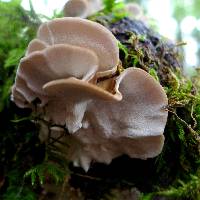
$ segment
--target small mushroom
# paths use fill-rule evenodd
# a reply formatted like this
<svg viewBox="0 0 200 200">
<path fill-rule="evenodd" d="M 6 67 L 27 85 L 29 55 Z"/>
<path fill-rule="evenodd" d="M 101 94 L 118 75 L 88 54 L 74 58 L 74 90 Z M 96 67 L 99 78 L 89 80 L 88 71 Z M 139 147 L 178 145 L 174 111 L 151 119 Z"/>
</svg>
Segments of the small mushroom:
<svg viewBox="0 0 200 200">
<path fill-rule="evenodd" d="M 85 18 L 102 9 L 102 0 L 69 0 L 65 5 L 63 10 L 65 18 L 66 17 L 78 17 Z"/>
<path fill-rule="evenodd" d="M 147 25 L 147 27 L 149 23 L 149 19 L 148 17 L 144 15 L 143 9 L 136 3 L 127 3 L 124 8 L 127 13 L 129 14 L 128 17 L 132 19 L 136 19 L 141 21 Z"/>
<path fill-rule="evenodd" d="M 65 5 L 63 10 L 65 18 L 66 17 L 77 17 L 86 18 L 88 14 L 89 10 L 89 4 L 87 0 L 69 0 Z"/>
<path fill-rule="evenodd" d="M 144 15 L 143 12 L 142 8 L 136 3 L 127 3 L 125 6 L 125 10 L 131 15 L 129 16 L 135 19 L 139 19 Z"/>
</svg>

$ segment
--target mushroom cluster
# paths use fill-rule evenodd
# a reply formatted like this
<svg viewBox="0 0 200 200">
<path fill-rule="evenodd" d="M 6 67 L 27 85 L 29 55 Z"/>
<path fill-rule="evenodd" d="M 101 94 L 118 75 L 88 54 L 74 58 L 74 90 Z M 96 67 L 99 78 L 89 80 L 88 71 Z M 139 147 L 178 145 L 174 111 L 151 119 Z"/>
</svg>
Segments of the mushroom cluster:
<svg viewBox="0 0 200 200">
<path fill-rule="evenodd" d="M 103 8 L 102 1 L 103 0 L 69 0 L 65 5 L 63 10 L 65 18 L 66 17 L 78 17 L 85 18 L 95 13 Z"/>
<path fill-rule="evenodd" d="M 111 32 L 101 25 L 85 19 L 71 17 L 67 18 L 56 19 L 41 25 L 37 34 L 37 38 L 30 42 L 25 57 L 21 59 L 17 72 L 15 83 L 12 89 L 12 99 L 20 108 L 32 108 L 36 106 L 37 110 L 43 118 L 51 124 L 52 133 L 56 136 L 65 130 L 55 126 L 64 127 L 68 130 L 69 134 L 64 137 L 64 140 L 70 141 L 68 152 L 68 158 L 72 160 L 76 166 L 82 166 L 86 171 L 89 169 L 91 161 L 101 162 L 109 164 L 115 157 L 126 154 L 133 158 L 147 159 L 156 156 L 161 152 L 164 142 L 164 138 L 163 134 L 168 114 L 166 110 L 167 102 L 167 97 L 161 85 L 144 70 L 136 68 L 129 68 L 120 73 L 118 72 L 119 58 L 118 42 Z"/>
</svg>

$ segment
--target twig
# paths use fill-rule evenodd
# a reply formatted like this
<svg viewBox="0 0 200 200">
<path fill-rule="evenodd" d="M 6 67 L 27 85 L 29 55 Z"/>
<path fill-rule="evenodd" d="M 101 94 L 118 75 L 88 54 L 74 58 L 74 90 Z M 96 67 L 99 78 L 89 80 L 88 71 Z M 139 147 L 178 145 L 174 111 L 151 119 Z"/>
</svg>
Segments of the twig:
<svg viewBox="0 0 200 200">
<path fill-rule="evenodd" d="M 68 183 L 69 177 L 70 176 L 65 176 L 64 181 L 62 185 L 61 194 L 59 195 L 59 199 L 57 200 L 61 200 L 65 198 L 62 197 L 64 197 L 65 189 Z"/>
<path fill-rule="evenodd" d="M 77 173 L 75 173 L 71 172 L 71 174 L 81 177 L 92 180 L 101 181 L 102 181 L 102 179 L 98 177 L 94 177 L 90 176 Z"/>
<path fill-rule="evenodd" d="M 187 42 L 181 41 L 182 42 L 178 42 L 174 45 L 177 47 L 180 46 L 187 45 Z"/>
<path fill-rule="evenodd" d="M 197 123 L 196 119 L 193 115 L 194 109 L 194 105 L 192 105 L 191 112 L 191 118 L 192 118 L 194 122 L 193 129 L 195 129 L 197 125 Z"/>
<path fill-rule="evenodd" d="M 191 133 L 195 135 L 195 136 L 198 141 L 198 135 L 196 131 L 190 126 L 192 125 L 187 124 L 187 122 L 180 118 L 175 112 L 168 109 L 168 112 L 170 112 L 176 116 L 178 120 L 179 120 L 189 129 Z"/>
</svg>

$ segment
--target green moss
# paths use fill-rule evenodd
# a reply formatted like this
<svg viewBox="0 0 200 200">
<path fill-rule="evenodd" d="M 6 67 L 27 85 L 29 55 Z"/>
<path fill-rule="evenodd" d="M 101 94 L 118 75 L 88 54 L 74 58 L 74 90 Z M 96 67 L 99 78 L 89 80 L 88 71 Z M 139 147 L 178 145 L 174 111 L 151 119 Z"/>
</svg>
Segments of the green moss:
<svg viewBox="0 0 200 200">
<path fill-rule="evenodd" d="M 190 175 L 188 175 L 189 179 L 187 182 L 184 182 L 179 180 L 175 187 L 169 187 L 168 189 L 164 190 L 160 190 L 160 191 L 144 195 L 145 194 L 141 195 L 140 200 L 150 200 L 154 198 L 155 197 L 167 197 L 167 199 L 174 200 L 172 199 L 181 200 L 186 199 L 195 200 L 199 200 L 200 198 L 200 180 L 198 176 Z"/>
<path fill-rule="evenodd" d="M 36 185 L 39 182 L 42 186 L 46 181 L 47 177 L 52 179 L 56 184 L 61 183 L 63 182 L 66 175 L 68 175 L 66 171 L 66 167 L 65 169 L 63 169 L 55 163 L 43 162 L 44 163 L 35 166 L 29 170 L 25 173 L 24 178 L 26 178 L 30 177 L 31 179 L 31 183 L 32 185 Z"/>
</svg>

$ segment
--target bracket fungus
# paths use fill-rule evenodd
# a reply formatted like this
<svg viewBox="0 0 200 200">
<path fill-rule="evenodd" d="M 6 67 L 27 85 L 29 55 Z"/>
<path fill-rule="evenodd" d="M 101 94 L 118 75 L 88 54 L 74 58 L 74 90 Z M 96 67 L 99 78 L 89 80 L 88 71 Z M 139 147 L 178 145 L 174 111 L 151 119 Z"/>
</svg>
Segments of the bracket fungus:
<svg viewBox="0 0 200 200">
<path fill-rule="evenodd" d="M 78 17 L 85 18 L 93 14 L 102 9 L 103 5 L 102 4 L 102 0 L 69 0 L 65 5 L 63 10 L 65 18 L 66 17 Z"/>
<path fill-rule="evenodd" d="M 129 68 L 120 73 L 117 73 L 117 67 L 119 64 L 119 55 L 118 42 L 111 32 L 101 25 L 91 21 L 79 18 L 68 18 L 56 19 L 41 25 L 37 34 L 37 38 L 30 42 L 27 51 L 26 56 L 22 58 L 18 68 L 15 83 L 12 89 L 12 100 L 20 107 L 31 107 L 35 98 L 40 100 L 36 105 L 37 111 L 43 118 L 54 126 L 64 127 L 68 129 L 69 134 L 64 136 L 61 140 L 70 141 L 70 147 L 68 147 L 68 159 L 72 160 L 76 166 L 82 166 L 86 171 L 89 169 L 91 161 L 101 162 L 109 164 L 115 157 L 126 154 L 133 158 L 145 159 L 157 156 L 161 152 L 164 142 L 164 138 L 163 134 L 168 114 L 165 108 L 167 105 L 167 97 L 161 85 L 142 69 L 134 68 Z M 58 128 L 51 133 L 56 135 L 64 130 Z M 45 136 L 39 135 L 44 140 Z M 39 134 L 45 134 L 45 131 Z"/>
</svg>

